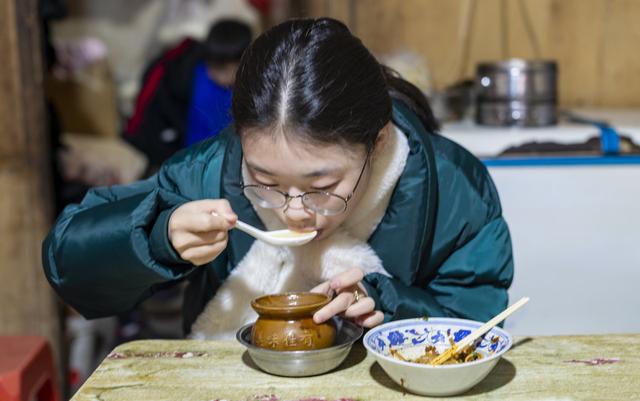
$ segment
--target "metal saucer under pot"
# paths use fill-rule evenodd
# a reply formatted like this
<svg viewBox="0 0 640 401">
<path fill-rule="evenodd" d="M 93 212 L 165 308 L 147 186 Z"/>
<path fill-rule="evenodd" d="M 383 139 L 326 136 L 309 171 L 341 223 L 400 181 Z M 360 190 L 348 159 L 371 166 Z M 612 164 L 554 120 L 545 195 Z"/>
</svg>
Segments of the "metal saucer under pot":
<svg viewBox="0 0 640 401">
<path fill-rule="evenodd" d="M 236 339 L 246 347 L 252 360 L 259 368 L 268 373 L 280 376 L 295 377 L 312 376 L 325 373 L 338 367 L 346 358 L 352 346 L 363 335 L 363 328 L 350 321 L 334 317 L 337 330 L 334 346 L 316 350 L 300 351 L 277 351 L 254 346 L 251 342 L 251 332 L 253 323 L 241 327 L 236 334 Z"/>
</svg>

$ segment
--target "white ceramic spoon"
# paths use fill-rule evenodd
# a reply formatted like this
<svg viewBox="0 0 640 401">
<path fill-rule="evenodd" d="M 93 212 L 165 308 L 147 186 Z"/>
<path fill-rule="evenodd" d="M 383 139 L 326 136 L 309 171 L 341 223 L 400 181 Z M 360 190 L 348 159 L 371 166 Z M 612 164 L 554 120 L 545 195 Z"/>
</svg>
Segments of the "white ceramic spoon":
<svg viewBox="0 0 640 401">
<path fill-rule="evenodd" d="M 298 246 L 306 244 L 316 237 L 318 231 L 302 232 L 298 232 L 286 229 L 282 230 L 268 231 L 264 231 L 238 220 L 234 228 L 238 229 L 257 239 L 275 246 Z M 218 213 L 212 212 L 213 216 L 218 216 Z"/>
<path fill-rule="evenodd" d="M 299 232 L 288 230 L 289 229 L 270 231 L 263 231 L 241 221 L 238 221 L 234 227 L 256 238 L 272 245 L 281 246 L 298 246 L 306 244 L 316 237 L 318 231 L 304 232 Z"/>
</svg>

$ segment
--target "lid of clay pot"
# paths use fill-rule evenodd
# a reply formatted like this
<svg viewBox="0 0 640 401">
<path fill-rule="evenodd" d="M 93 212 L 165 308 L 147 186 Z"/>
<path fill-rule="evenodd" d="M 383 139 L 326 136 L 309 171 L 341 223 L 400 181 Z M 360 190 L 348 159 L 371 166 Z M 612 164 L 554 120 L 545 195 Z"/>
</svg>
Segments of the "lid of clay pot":
<svg viewBox="0 0 640 401">
<path fill-rule="evenodd" d="M 327 295 L 323 294 L 307 292 L 298 292 L 296 293 L 286 293 L 266 295 L 252 300 L 251 305 L 254 310 L 260 315 L 271 314 L 291 314 L 312 313 L 329 303 L 331 299 Z"/>
</svg>

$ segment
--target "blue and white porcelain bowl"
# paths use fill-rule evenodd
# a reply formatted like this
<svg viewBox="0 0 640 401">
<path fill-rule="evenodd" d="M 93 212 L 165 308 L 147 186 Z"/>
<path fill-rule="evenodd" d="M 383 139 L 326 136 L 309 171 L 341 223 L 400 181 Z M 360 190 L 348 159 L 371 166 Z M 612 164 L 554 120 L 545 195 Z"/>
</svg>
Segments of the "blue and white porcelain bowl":
<svg viewBox="0 0 640 401">
<path fill-rule="evenodd" d="M 432 396 L 447 396 L 463 393 L 484 379 L 495 366 L 500 358 L 512 346 L 512 337 L 504 330 L 496 327 L 487 333 L 477 347 L 476 351 L 482 354 L 482 358 L 472 362 L 436 366 L 402 361 L 390 355 L 390 349 L 401 350 L 404 355 L 417 355 L 422 354 L 425 346 L 433 344 L 440 353 L 450 347 L 449 337 L 457 342 L 481 326 L 483 322 L 452 318 L 430 318 L 428 319 L 410 319 L 394 321 L 373 328 L 365 336 L 363 342 L 368 352 L 375 357 L 382 368 L 394 381 L 405 389 L 416 394 Z"/>
</svg>

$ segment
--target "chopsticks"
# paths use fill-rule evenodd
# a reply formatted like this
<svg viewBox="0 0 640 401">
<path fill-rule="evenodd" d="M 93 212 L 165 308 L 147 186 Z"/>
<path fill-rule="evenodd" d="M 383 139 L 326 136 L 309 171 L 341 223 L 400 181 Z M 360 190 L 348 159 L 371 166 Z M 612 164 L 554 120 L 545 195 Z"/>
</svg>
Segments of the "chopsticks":
<svg viewBox="0 0 640 401">
<path fill-rule="evenodd" d="M 445 362 L 454 356 L 458 351 L 463 350 L 467 347 L 472 345 L 476 340 L 488 332 L 492 328 L 498 324 L 520 308 L 529 301 L 529 297 L 524 297 L 490 320 L 457 343 L 453 344 L 451 348 L 450 348 L 434 359 L 429 363 L 433 366 L 439 365 Z"/>
</svg>

